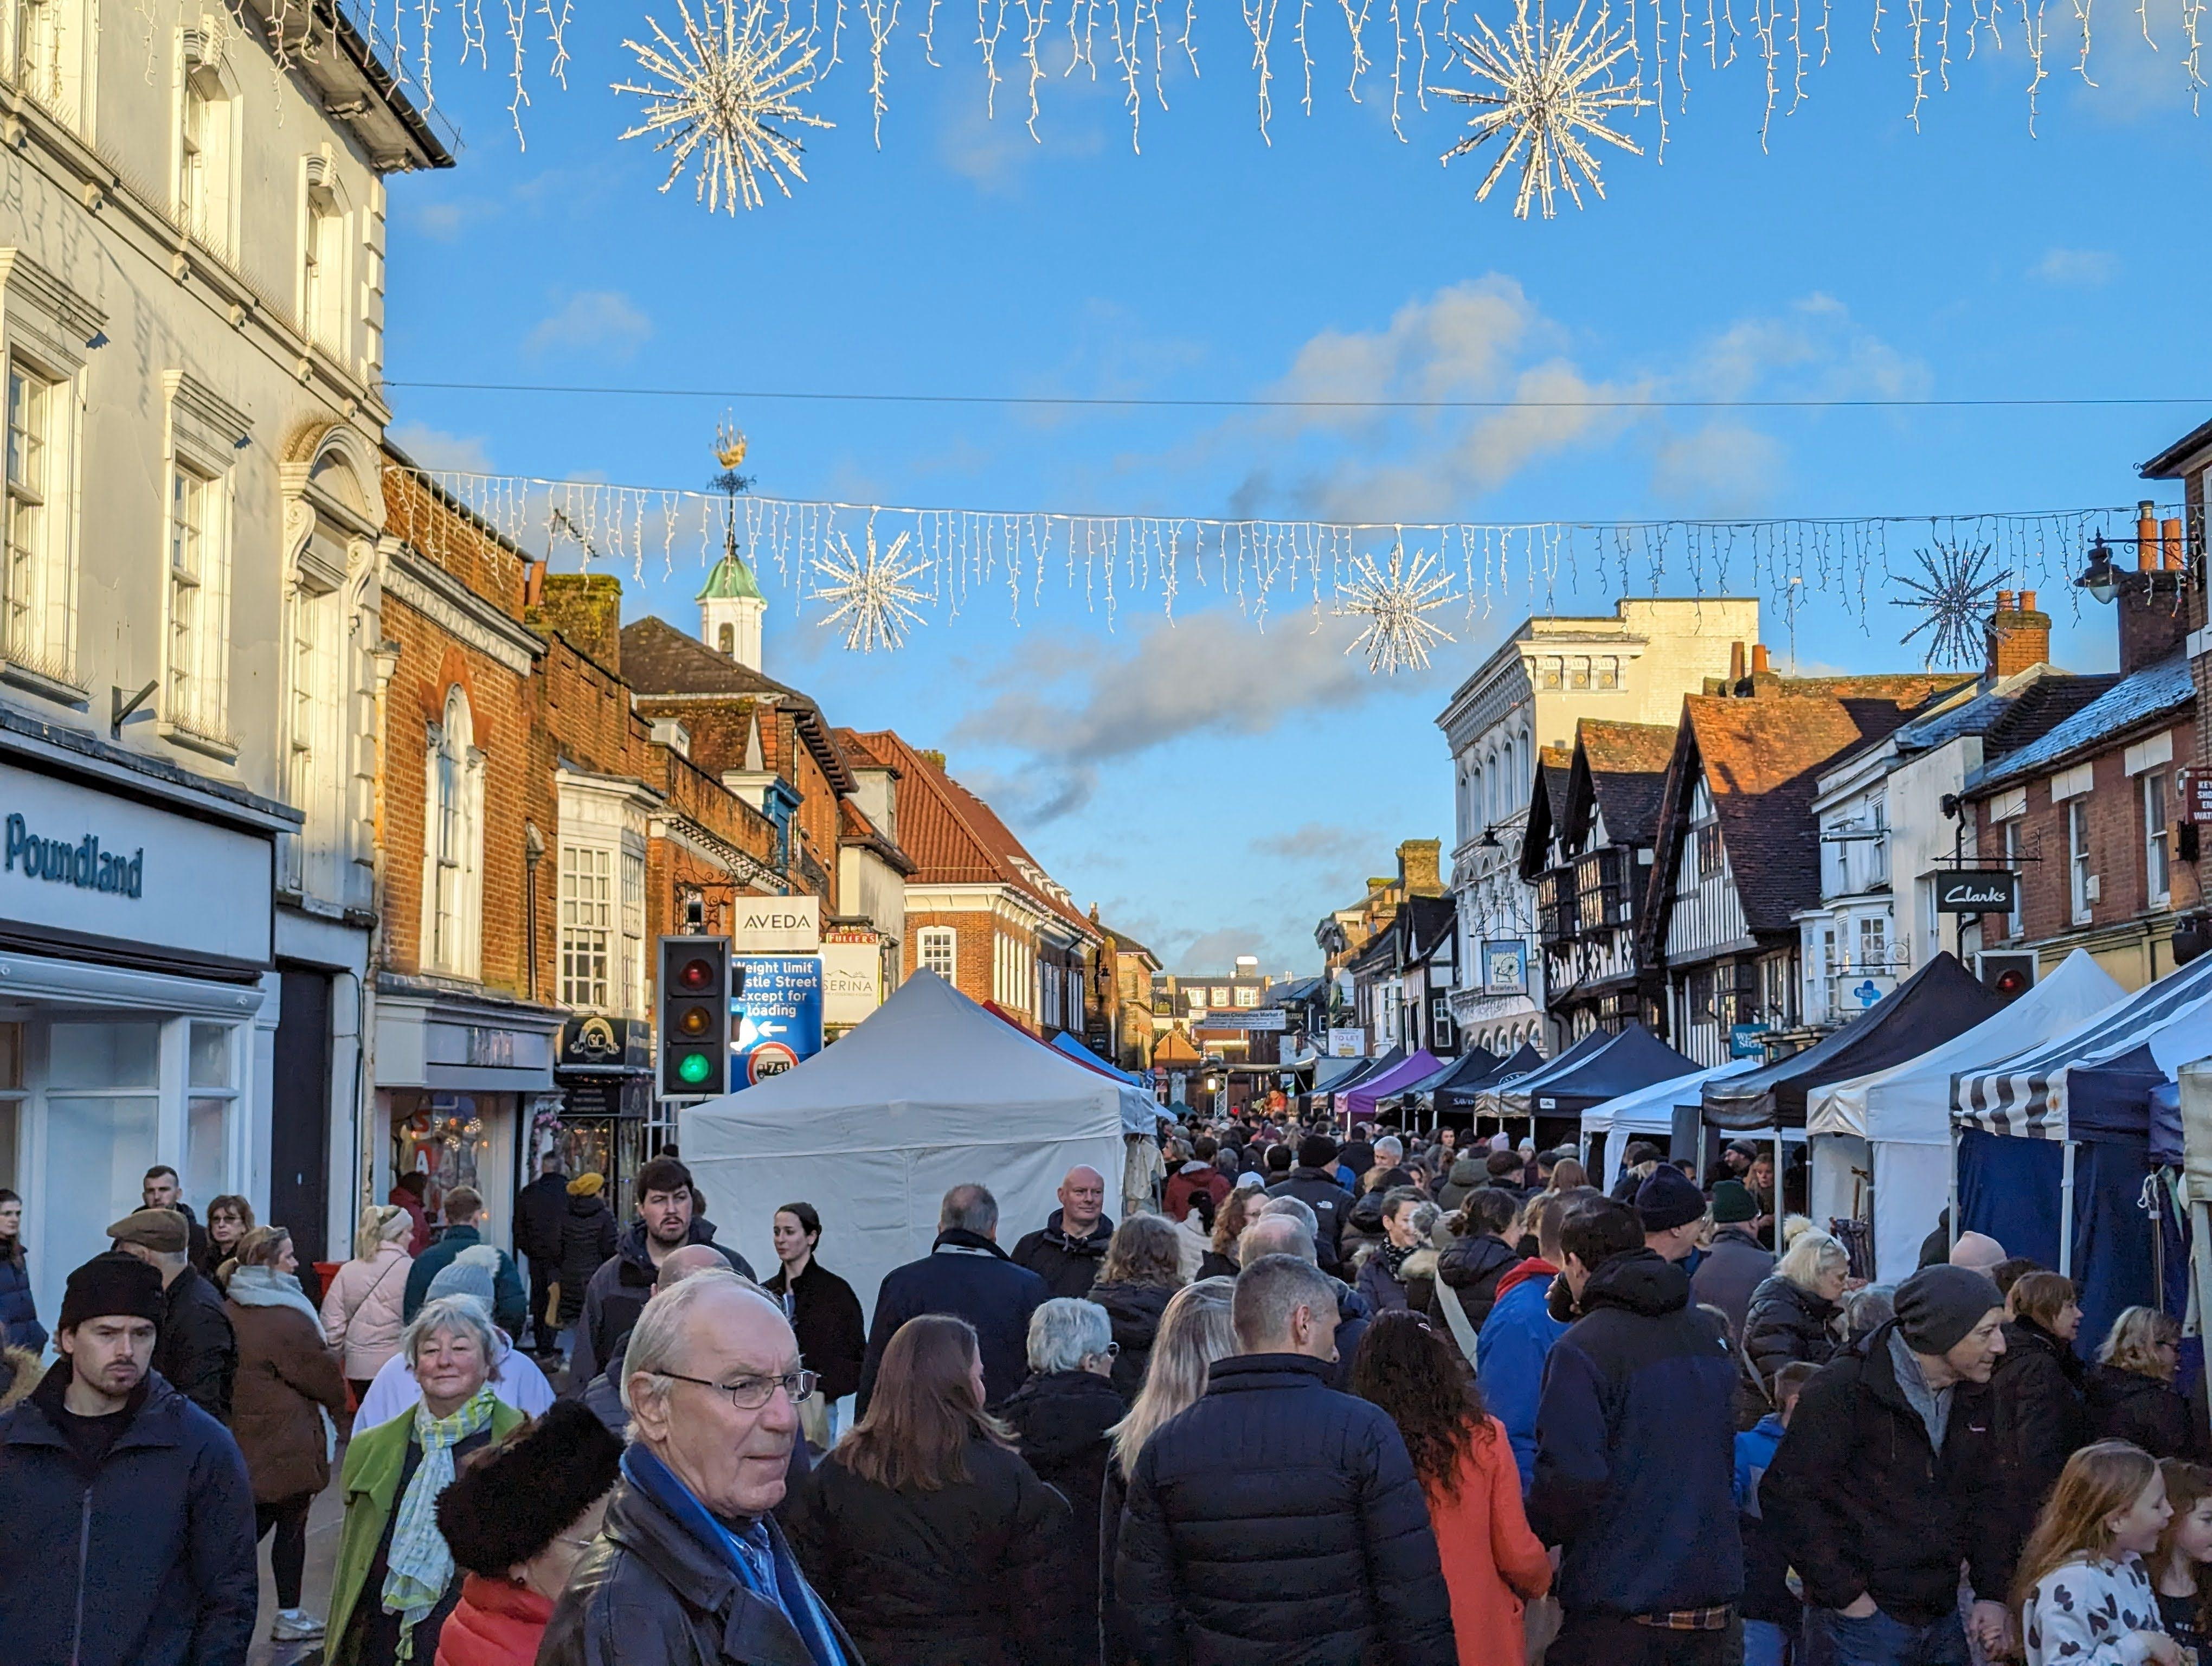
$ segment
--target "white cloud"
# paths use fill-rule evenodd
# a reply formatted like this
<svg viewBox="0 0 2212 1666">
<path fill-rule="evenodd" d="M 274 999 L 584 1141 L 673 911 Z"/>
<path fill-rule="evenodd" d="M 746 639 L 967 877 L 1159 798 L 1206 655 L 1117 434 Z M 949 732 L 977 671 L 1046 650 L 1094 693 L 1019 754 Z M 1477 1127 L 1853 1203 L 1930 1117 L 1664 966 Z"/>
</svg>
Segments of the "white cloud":
<svg viewBox="0 0 2212 1666">
<path fill-rule="evenodd" d="M 2045 251 L 2029 269 L 2030 276 L 2047 283 L 2063 288 L 2098 288 L 2110 282 L 2118 272 L 2118 257 L 2108 251 L 2054 246 Z"/>
<path fill-rule="evenodd" d="M 1655 447 L 1651 479 L 1655 491 L 1668 501 L 1696 504 L 1707 512 L 1723 515 L 1747 514 L 1772 501 L 1786 476 L 1786 449 L 1771 436 L 1737 422 L 1714 421 L 1694 431 L 1665 435 Z"/>
<path fill-rule="evenodd" d="M 524 343 L 524 351 L 533 358 L 574 352 L 619 361 L 628 360 L 653 333 L 652 321 L 622 293 L 615 291 L 579 290 L 532 329 Z"/>
<path fill-rule="evenodd" d="M 428 427 L 417 420 L 396 424 L 388 431 L 392 442 L 423 469 L 489 474 L 493 469 L 483 435 L 461 435 Z"/>
</svg>

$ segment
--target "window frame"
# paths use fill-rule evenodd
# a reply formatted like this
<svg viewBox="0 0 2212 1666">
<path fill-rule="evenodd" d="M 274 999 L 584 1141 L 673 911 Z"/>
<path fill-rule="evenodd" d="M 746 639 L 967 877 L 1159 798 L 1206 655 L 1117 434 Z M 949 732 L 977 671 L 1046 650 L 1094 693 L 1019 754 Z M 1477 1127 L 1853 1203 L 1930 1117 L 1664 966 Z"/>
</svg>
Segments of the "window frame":
<svg viewBox="0 0 2212 1666">
<path fill-rule="evenodd" d="M 235 556 L 235 460 L 252 435 L 250 420 L 216 393 L 180 371 L 165 374 L 169 398 L 169 435 L 163 489 L 161 569 L 163 601 L 161 689 L 161 733 L 176 744 L 234 762 L 239 749 L 229 728 L 231 634 Z M 196 562 L 180 562 L 178 528 L 185 481 L 197 487 Z"/>
<path fill-rule="evenodd" d="M 957 930 L 951 927 L 932 926 L 919 927 L 916 933 L 916 969 L 930 970 L 957 987 Z M 941 947 L 943 965 L 938 964 L 938 952 Z"/>
<path fill-rule="evenodd" d="M 2143 835 L 2146 905 L 2154 908 L 2170 904 L 2172 893 L 2172 830 L 2169 824 L 2166 772 L 2161 767 L 2144 770 L 2138 777 L 2137 800 Z"/>
<path fill-rule="evenodd" d="M 2088 895 L 2091 854 L 2088 816 L 2089 799 L 2086 796 L 2077 796 L 2063 800 L 2068 844 L 2068 870 L 2070 922 L 2077 925 L 2089 922 L 2093 913 L 2093 903 Z"/>
<path fill-rule="evenodd" d="M 616 846 L 606 842 L 562 840 L 556 873 L 556 923 L 558 970 L 562 1003 L 580 1011 L 604 1012 L 609 1008 L 615 976 Z M 575 894 L 579 883 L 587 880 L 598 888 L 600 894 L 587 897 Z M 592 921 L 580 917 L 583 909 L 599 910 L 601 917 Z"/>
</svg>

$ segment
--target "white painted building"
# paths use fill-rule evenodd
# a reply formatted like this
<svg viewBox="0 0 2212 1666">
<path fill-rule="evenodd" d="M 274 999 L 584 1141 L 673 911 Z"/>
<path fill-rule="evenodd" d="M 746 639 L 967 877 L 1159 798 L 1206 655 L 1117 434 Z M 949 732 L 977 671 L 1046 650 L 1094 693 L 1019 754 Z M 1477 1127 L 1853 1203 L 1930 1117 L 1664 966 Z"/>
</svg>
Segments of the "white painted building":
<svg viewBox="0 0 2212 1666">
<path fill-rule="evenodd" d="M 380 461 L 386 173 L 451 161 L 337 12 L 290 13 L 291 64 L 272 63 L 263 14 L 159 1 L 100 11 L 93 0 L 23 0 L 0 18 L 0 347 L 6 370 L 5 511 L 0 537 L 0 814 L 21 819 L 17 855 L 78 870 L 0 901 L 0 1182 L 21 1192 L 40 1311 L 52 1318 L 68 1270 L 106 1243 L 100 1228 L 137 1203 L 144 1170 L 170 1163 L 194 1206 L 233 1191 L 293 1226 L 303 1259 L 349 1244 L 363 1140 L 358 1112 L 371 930 Z M 82 879 L 94 851 L 131 855 L 127 889 Z"/>
<path fill-rule="evenodd" d="M 1577 723 L 1584 717 L 1673 726 L 1683 696 L 1701 690 L 1706 680 L 1741 672 L 1747 647 L 1758 639 L 1758 603 L 1747 599 L 1622 599 L 1610 617 L 1526 619 L 1455 692 L 1437 721 L 1454 758 L 1455 824 L 1448 881 L 1459 915 L 1459 982 L 1450 997 L 1451 1014 L 1465 1042 L 1504 1055 L 1528 1040 L 1549 1051 L 1534 891 L 1518 874 L 1520 848 L 1541 748 L 1571 748 Z"/>
</svg>

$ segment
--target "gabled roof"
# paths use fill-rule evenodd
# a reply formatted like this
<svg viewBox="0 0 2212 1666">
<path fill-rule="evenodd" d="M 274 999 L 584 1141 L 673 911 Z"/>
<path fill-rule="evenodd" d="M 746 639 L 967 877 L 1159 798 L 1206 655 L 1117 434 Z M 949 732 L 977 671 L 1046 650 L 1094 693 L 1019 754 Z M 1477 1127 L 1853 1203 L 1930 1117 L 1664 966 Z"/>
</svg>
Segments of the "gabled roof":
<svg viewBox="0 0 2212 1666">
<path fill-rule="evenodd" d="M 1702 779 L 1712 800 L 1743 914 L 1753 932 L 1777 933 L 1792 929 L 1791 913 L 1818 900 L 1820 850 L 1812 807 L 1822 768 L 1850 750 L 1898 729 L 1931 696 L 1956 687 L 1957 678 L 1920 675 L 1771 680 L 1741 697 L 1686 696 L 1662 794 L 1643 927 L 1645 952 L 1656 954 L 1665 931 L 1695 782 Z"/>
<path fill-rule="evenodd" d="M 1575 766 L 1569 784 L 1570 836 L 1579 838 L 1593 806 L 1602 811 L 1607 831 L 1614 842 L 1633 846 L 1649 845 L 1654 839 L 1667 767 L 1674 750 L 1674 727 L 1583 719 L 1578 726 Z"/>
<path fill-rule="evenodd" d="M 1164 964 L 1156 953 L 1145 945 L 1112 927 L 1102 923 L 1101 927 L 1113 941 L 1116 953 L 1128 953 L 1150 961 L 1156 970 L 1163 967 Z"/>
<path fill-rule="evenodd" d="M 1565 824 L 1564 793 L 1555 800 L 1548 773 L 1539 769 L 1532 787 L 1528 811 L 1524 824 L 1518 868 L 1522 881 L 1533 884 L 1553 863 L 1552 845 Z"/>
<path fill-rule="evenodd" d="M 856 785 L 817 704 L 809 696 L 720 654 L 656 616 L 648 615 L 623 627 L 621 633 L 622 676 L 640 698 L 757 698 L 792 714 L 799 736 L 836 793 L 850 793 Z"/>
<path fill-rule="evenodd" d="M 2057 769 L 2074 757 L 2102 749 L 2130 729 L 2193 706 L 2194 688 L 2187 654 L 2178 654 L 2124 678 L 2035 739 L 2008 753 L 1967 777 L 1966 791 L 1978 794 Z"/>
<path fill-rule="evenodd" d="M 852 797 L 839 798 L 838 842 L 841 847 L 850 845 L 869 848 L 902 876 L 910 876 L 915 869 L 912 860 L 878 828 Z"/>
<path fill-rule="evenodd" d="M 898 769 L 902 778 L 899 812 L 901 847 L 915 865 L 910 885 L 994 884 L 1006 886 L 1091 937 L 1096 930 L 988 805 L 890 730 L 854 733 L 853 739 L 872 759 Z"/>
<path fill-rule="evenodd" d="M 2212 421 L 2208 421 L 2193 429 L 2139 466 L 2138 474 L 2144 478 L 2179 478 L 2196 457 L 2212 446 Z"/>
</svg>

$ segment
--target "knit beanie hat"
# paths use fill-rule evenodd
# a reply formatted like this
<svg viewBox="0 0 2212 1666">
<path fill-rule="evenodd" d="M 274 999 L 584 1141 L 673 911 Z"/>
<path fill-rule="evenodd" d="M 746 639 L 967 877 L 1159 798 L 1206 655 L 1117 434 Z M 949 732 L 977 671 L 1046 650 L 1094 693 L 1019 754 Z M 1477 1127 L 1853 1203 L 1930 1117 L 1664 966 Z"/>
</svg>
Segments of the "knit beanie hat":
<svg viewBox="0 0 2212 1666">
<path fill-rule="evenodd" d="M 559 1400 L 540 1418 L 464 1466 L 458 1478 L 437 1498 L 436 1512 L 440 1531 L 458 1566 L 488 1579 L 504 1580 L 513 1567 L 533 1560 L 616 1483 L 623 1445 L 580 1400 Z"/>
<path fill-rule="evenodd" d="M 122 1252 L 110 1251 L 95 1256 L 69 1274 L 56 1328 L 65 1332 L 91 1319 L 116 1316 L 141 1318 L 159 1325 L 163 1316 L 163 1286 L 159 1271 L 148 1263 Z"/>
<path fill-rule="evenodd" d="M 1699 1220 L 1707 1211 L 1707 1201 L 1698 1186 L 1674 1165 L 1662 1163 L 1642 1183 L 1636 1193 L 1635 1205 L 1647 1232 L 1666 1231 Z"/>
<path fill-rule="evenodd" d="M 1327 1134 L 1315 1134 L 1306 1135 L 1300 1142 L 1297 1153 L 1299 1165 L 1308 1167 L 1322 1167 L 1333 1163 L 1338 1154 L 1338 1147 L 1335 1141 Z"/>
<path fill-rule="evenodd" d="M 1980 1272 L 1945 1263 L 1920 1268 L 1899 1286 L 1894 1299 L 1899 1331 L 1914 1352 L 1932 1356 L 1945 1354 L 1962 1340 L 1994 1309 L 2001 1309 L 2004 1303 L 1993 1281 Z"/>
<path fill-rule="evenodd" d="M 1756 1205 L 1742 1182 L 1731 1178 L 1720 1181 L 1713 1188 L 1711 1203 L 1713 1217 L 1717 1225 L 1742 1224 L 1754 1219 L 1759 1213 Z"/>
<path fill-rule="evenodd" d="M 566 1189 L 570 1195 L 587 1197 L 599 1195 L 605 1184 L 604 1177 L 597 1171 L 586 1171 L 568 1181 Z"/>
<path fill-rule="evenodd" d="M 478 1244 L 465 1249 L 432 1278 L 426 1294 L 426 1300 L 452 1295 L 469 1295 L 477 1298 L 489 1313 L 493 1308 L 500 1251 L 493 1246 Z"/>
</svg>

